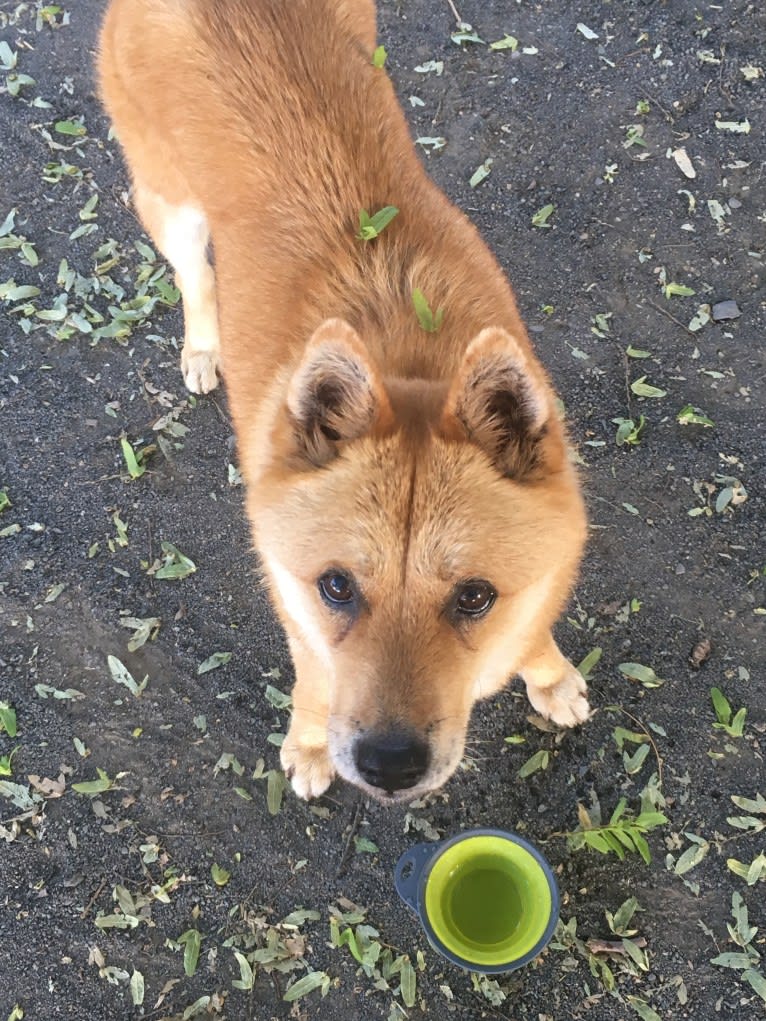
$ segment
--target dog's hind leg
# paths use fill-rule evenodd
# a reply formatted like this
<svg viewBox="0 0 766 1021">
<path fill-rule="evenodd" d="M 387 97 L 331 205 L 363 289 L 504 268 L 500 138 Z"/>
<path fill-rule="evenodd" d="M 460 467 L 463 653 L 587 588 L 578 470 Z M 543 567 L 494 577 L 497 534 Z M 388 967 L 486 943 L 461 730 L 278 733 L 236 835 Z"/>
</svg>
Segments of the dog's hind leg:
<svg viewBox="0 0 766 1021">
<path fill-rule="evenodd" d="M 532 706 L 543 716 L 562 726 L 571 727 L 583 722 L 588 718 L 590 710 L 586 694 L 586 682 L 580 673 L 559 650 L 552 636 L 548 633 L 526 661 L 520 673 L 526 685 L 527 695 Z"/>
<path fill-rule="evenodd" d="M 215 275 L 207 257 L 209 234 L 207 221 L 202 210 L 191 204 L 172 204 L 159 194 L 135 181 L 134 202 L 140 218 L 161 252 L 174 268 L 177 284 L 183 295 L 185 335 L 181 358 L 182 370 L 187 388 L 194 393 L 207 393 L 217 386 L 220 353 L 215 280 Z"/>
</svg>

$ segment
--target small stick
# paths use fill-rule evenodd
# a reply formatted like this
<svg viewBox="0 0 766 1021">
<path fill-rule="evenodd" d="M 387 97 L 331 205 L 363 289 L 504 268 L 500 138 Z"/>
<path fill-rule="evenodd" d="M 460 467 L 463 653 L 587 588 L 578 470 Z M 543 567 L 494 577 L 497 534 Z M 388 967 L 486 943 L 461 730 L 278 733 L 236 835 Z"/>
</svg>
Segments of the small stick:
<svg viewBox="0 0 766 1021">
<path fill-rule="evenodd" d="M 463 23 L 462 19 L 454 4 L 453 0 L 446 0 L 455 18 L 458 27 L 462 25 Z"/>
<path fill-rule="evenodd" d="M 336 877 L 341 876 L 345 871 L 351 851 L 351 844 L 360 824 L 363 810 L 362 798 L 357 801 L 348 834 L 336 873 Z"/>
<path fill-rule="evenodd" d="M 612 954 L 623 956 L 628 954 L 622 942 L 596 939 L 591 939 L 586 941 L 586 945 L 591 952 L 595 954 L 599 953 Z M 633 944 L 642 949 L 647 946 L 647 941 L 643 936 L 632 940 Z"/>
<path fill-rule="evenodd" d="M 99 886 L 82 912 L 79 919 L 85 919 L 106 885 L 106 878 L 103 878 Z"/>
</svg>

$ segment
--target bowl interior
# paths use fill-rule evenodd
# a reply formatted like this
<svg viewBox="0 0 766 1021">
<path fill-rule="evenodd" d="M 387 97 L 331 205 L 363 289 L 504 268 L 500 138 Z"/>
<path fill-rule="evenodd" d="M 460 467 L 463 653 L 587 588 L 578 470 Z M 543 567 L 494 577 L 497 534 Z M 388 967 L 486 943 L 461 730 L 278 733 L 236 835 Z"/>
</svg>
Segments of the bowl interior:
<svg viewBox="0 0 766 1021">
<path fill-rule="evenodd" d="M 486 966 L 510 965 L 532 951 L 542 938 L 550 921 L 553 904 L 551 881 L 540 861 L 525 847 L 508 838 L 498 836 L 478 835 L 457 842 L 445 849 L 434 864 L 427 878 L 424 893 L 424 906 L 435 935 L 449 950 L 469 963 Z"/>
</svg>

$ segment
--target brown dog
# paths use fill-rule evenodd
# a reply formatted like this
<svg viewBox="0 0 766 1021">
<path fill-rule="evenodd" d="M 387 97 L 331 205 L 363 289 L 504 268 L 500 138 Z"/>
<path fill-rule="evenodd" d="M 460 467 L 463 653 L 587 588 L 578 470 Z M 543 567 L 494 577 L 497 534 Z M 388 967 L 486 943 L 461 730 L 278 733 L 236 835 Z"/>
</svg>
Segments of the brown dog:
<svg viewBox="0 0 766 1021">
<path fill-rule="evenodd" d="M 582 677 L 557 649 L 550 632 L 572 585 L 586 535 L 583 505 L 548 381 L 529 344 L 510 287 L 473 227 L 430 182 L 413 150 L 406 123 L 386 74 L 371 63 L 376 31 L 373 0 L 112 0 L 103 29 L 100 59 L 101 89 L 133 176 L 135 204 L 147 229 L 176 271 L 185 310 L 184 377 L 190 390 L 207 393 L 224 377 L 239 445 L 255 542 L 290 642 L 296 673 L 293 717 L 281 759 L 297 793 L 309 799 L 325 791 L 336 772 L 382 800 L 415 797 L 444 783 L 460 761 L 471 706 L 520 672 L 534 708 L 563 726 L 575 725 L 589 714 Z M 357 238 L 360 211 L 395 205 L 399 216 L 373 241 Z M 421 314 L 412 306 L 415 288 L 444 316 L 440 329 Z M 209 239 L 215 255 L 215 271 L 206 260 Z"/>
</svg>

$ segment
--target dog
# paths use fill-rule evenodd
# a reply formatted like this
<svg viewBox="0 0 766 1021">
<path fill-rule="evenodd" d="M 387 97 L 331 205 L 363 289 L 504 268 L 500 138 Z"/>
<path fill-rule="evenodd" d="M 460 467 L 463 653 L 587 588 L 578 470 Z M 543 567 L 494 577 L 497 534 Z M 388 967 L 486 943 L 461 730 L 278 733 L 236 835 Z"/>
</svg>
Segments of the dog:
<svg viewBox="0 0 766 1021">
<path fill-rule="evenodd" d="M 377 15 L 371 0 L 112 0 L 103 23 L 98 66 L 102 96 L 131 172 L 135 206 L 147 231 L 175 270 L 186 319 L 181 367 L 188 390 L 204 394 L 225 380 L 246 491 L 246 506 L 264 575 L 288 638 L 295 671 L 292 720 L 280 756 L 297 795 L 307 799 L 322 795 L 337 774 L 386 803 L 414 798 L 443 785 L 461 761 L 471 708 L 520 673 L 533 708 L 561 726 L 575 726 L 589 715 L 584 679 L 558 649 L 551 634 L 579 568 L 587 528 L 583 500 L 550 383 L 531 347 L 509 284 L 476 230 L 426 176 L 387 73 L 374 60 Z M 359 230 L 381 210 L 394 218 L 376 234 Z"/>
</svg>

